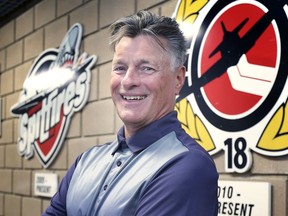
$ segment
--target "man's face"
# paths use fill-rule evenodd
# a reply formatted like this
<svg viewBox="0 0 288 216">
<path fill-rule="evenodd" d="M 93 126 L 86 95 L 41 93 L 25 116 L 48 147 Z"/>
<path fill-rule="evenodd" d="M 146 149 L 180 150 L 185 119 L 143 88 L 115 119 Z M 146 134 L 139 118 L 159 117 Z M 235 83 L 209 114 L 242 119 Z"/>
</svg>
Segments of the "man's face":
<svg viewBox="0 0 288 216">
<path fill-rule="evenodd" d="M 138 130 L 144 126 L 162 117 L 174 109 L 175 101 L 175 97 L 179 92 L 184 82 L 185 68 L 172 69 L 171 62 L 171 58 L 151 36 L 140 35 L 134 38 L 123 37 L 116 46 L 112 66 L 112 73 L 110 85 L 113 100 L 115 104 L 119 117 L 124 121 L 126 138 L 132 135 Z"/>
</svg>

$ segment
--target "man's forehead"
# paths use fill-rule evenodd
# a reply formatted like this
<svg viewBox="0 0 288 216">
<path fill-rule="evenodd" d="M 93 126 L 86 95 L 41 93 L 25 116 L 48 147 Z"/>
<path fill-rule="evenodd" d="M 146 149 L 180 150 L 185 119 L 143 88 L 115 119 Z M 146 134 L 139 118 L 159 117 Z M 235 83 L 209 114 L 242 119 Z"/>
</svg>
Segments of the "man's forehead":
<svg viewBox="0 0 288 216">
<path fill-rule="evenodd" d="M 147 34 L 140 34 L 134 37 L 124 36 L 115 44 L 114 53 L 119 44 L 123 44 L 123 41 L 128 44 L 131 43 L 135 42 L 137 43 L 141 42 L 141 43 L 149 45 L 158 49 L 162 49 L 166 51 L 169 45 L 167 40 L 164 38 L 159 36 Z"/>
<path fill-rule="evenodd" d="M 140 56 L 138 59 L 135 55 L 133 58 L 131 58 L 128 56 L 122 55 L 120 56 L 114 55 L 114 57 L 112 61 L 112 64 L 125 64 L 132 63 L 136 65 L 147 64 L 158 64 L 159 62 L 160 61 L 150 56 L 144 57 L 146 56 Z"/>
</svg>

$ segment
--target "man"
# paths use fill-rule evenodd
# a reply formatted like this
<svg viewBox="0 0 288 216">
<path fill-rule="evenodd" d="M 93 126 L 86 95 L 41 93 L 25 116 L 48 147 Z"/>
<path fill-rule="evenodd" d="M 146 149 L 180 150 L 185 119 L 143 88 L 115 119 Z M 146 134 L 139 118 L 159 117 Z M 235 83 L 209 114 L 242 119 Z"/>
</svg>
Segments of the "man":
<svg viewBox="0 0 288 216">
<path fill-rule="evenodd" d="M 170 18 L 158 16 L 142 10 L 135 15 L 120 19 L 111 26 L 111 46 L 114 52 L 112 65 L 111 86 L 112 99 L 124 124 L 118 133 L 117 140 L 101 146 L 96 146 L 79 156 L 62 181 L 59 190 L 51 200 L 51 204 L 43 215 L 51 215 L 126 216 L 162 216 L 213 216 L 217 215 L 217 185 L 218 175 L 214 163 L 207 152 L 190 137 L 183 130 L 174 110 L 175 98 L 183 85 L 185 78 L 185 69 L 184 65 L 186 53 L 185 40 L 176 22 Z"/>
</svg>

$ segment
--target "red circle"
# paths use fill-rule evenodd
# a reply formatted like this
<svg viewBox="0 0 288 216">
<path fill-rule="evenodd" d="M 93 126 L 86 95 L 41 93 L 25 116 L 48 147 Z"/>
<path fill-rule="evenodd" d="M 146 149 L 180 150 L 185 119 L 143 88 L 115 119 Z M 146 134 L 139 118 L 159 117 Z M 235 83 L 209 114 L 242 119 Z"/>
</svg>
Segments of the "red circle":
<svg viewBox="0 0 288 216">
<path fill-rule="evenodd" d="M 214 23 L 206 38 L 201 58 L 201 75 L 205 74 L 206 71 L 222 57 L 220 52 L 209 58 L 210 53 L 223 41 L 223 30 L 221 26 L 222 21 L 228 31 L 233 31 L 244 19 L 249 18 L 248 22 L 245 25 L 238 33 L 241 39 L 248 31 L 265 13 L 263 10 L 255 5 L 244 3 L 242 4 L 234 5 L 221 14 Z M 222 76 L 212 81 L 204 86 L 204 90 L 208 100 L 215 109 L 224 114 L 231 115 L 237 115 L 248 111 L 256 105 L 262 98 L 267 96 L 260 96 L 238 91 L 233 89 L 226 71 Z M 277 44 L 275 31 L 271 23 L 268 27 L 258 39 L 250 50 L 245 54 L 249 63 L 272 67 L 276 67 L 277 53 Z"/>
</svg>

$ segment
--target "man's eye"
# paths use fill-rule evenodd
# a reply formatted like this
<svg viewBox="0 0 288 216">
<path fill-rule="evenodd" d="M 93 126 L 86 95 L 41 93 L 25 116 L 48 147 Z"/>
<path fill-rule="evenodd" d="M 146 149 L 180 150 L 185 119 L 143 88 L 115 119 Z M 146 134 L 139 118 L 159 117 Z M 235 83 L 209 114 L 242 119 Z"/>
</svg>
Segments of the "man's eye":
<svg viewBox="0 0 288 216">
<path fill-rule="evenodd" d="M 155 72 L 155 69 L 151 67 L 145 66 L 146 67 L 142 67 L 141 70 L 142 71 L 146 73 L 151 73 Z"/>
<path fill-rule="evenodd" d="M 121 73 L 126 71 L 125 67 L 121 66 L 117 66 L 119 67 L 115 67 L 114 66 L 113 71 L 117 73 Z"/>
</svg>

